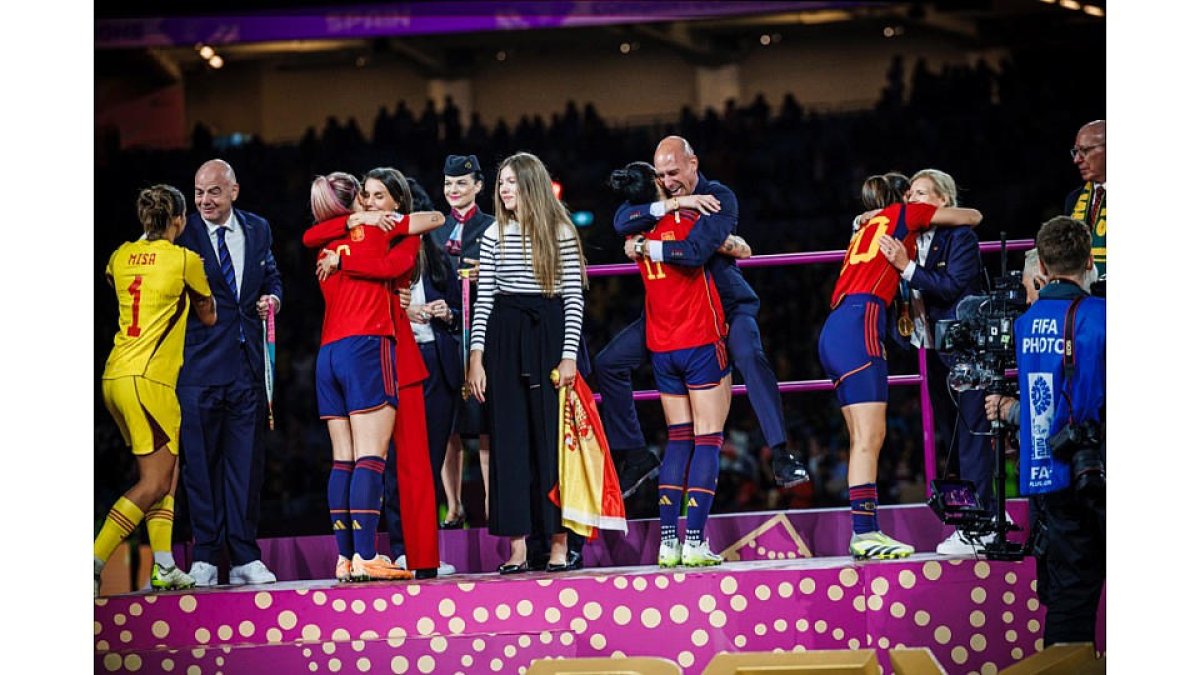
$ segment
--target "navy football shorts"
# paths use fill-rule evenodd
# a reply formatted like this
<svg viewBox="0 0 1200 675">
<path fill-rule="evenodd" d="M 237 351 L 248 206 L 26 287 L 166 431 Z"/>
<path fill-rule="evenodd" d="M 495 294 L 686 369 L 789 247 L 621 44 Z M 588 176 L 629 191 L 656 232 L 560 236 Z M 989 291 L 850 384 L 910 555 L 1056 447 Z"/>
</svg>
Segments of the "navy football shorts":
<svg viewBox="0 0 1200 675">
<path fill-rule="evenodd" d="M 828 377 L 833 381 L 838 399 L 842 406 L 866 402 L 886 402 L 888 390 L 886 358 L 882 340 L 886 332 L 886 308 L 881 299 L 871 294 L 853 294 L 844 297 L 827 318 L 819 338 L 819 357 Z"/>
<path fill-rule="evenodd" d="M 724 339 L 717 342 L 701 346 L 663 352 L 651 352 L 651 363 L 657 388 L 661 394 L 678 395 L 687 395 L 688 390 L 705 390 L 718 386 L 723 378 L 731 372 L 731 368 L 726 351 Z"/>
<path fill-rule="evenodd" d="M 397 406 L 394 339 L 387 336 L 350 336 L 320 347 L 315 368 L 318 412 L 322 419 L 344 418 L 351 414 L 366 412 L 388 405 Z"/>
</svg>

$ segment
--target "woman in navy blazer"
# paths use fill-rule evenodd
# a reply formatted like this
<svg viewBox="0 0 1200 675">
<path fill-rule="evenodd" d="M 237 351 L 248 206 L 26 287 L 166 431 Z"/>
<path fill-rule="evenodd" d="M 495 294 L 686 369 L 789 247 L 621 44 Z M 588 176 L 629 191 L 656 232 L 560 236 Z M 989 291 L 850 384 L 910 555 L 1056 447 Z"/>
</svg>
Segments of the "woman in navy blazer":
<svg viewBox="0 0 1200 675">
<path fill-rule="evenodd" d="M 940 227 L 929 231 L 927 242 L 918 242 L 918 250 L 926 251 L 920 261 L 910 261 L 901 247 L 889 261 L 898 268 L 912 290 L 919 293 L 924 315 L 915 332 L 925 329 L 927 337 L 922 346 L 932 348 L 931 340 L 936 321 L 956 318 L 956 306 L 964 296 L 981 293 L 983 279 L 978 237 L 971 227 Z M 937 430 L 950 457 L 948 472 L 974 482 L 983 507 L 990 510 L 994 496 L 993 476 L 995 459 L 986 434 L 989 430 L 984 408 L 985 392 L 978 390 L 963 391 L 955 399 L 948 390 L 945 382 L 955 361 L 952 357 L 939 352 L 928 359 L 930 397 Z M 950 175 L 937 169 L 926 169 L 913 174 L 907 201 L 911 203 L 926 203 L 941 207 L 958 205 L 956 183 Z M 976 546 L 955 532 L 937 546 L 937 552 L 946 555 L 968 555 L 976 552 Z"/>
</svg>

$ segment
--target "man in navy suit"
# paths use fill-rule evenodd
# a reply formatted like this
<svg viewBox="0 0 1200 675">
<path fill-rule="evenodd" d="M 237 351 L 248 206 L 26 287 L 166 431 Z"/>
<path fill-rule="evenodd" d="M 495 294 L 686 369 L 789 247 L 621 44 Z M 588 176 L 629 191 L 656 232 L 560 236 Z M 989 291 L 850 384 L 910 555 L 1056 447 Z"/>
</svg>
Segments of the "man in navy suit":
<svg viewBox="0 0 1200 675">
<path fill-rule="evenodd" d="M 914 323 L 912 335 L 901 342 L 933 349 L 933 329 L 937 321 L 955 319 L 957 303 L 964 297 L 982 292 L 982 272 L 978 237 L 970 227 L 945 227 L 926 230 L 917 239 L 917 260 L 910 260 L 902 245 L 881 245 L 881 251 L 901 273 L 900 301 L 909 305 L 907 309 Z M 945 441 L 950 458 L 957 457 L 958 476 L 975 483 L 982 507 L 989 510 L 993 507 L 995 457 L 987 436 L 990 428 L 984 409 L 985 391 L 969 390 L 958 394 L 957 405 L 945 385 L 954 359 L 939 352 L 928 357 L 929 392 L 938 434 Z M 913 174 L 908 202 L 957 207 L 957 190 L 953 179 L 943 171 L 927 169 Z M 950 555 L 973 554 L 977 546 L 955 533 L 936 547 L 939 553 Z"/>
<path fill-rule="evenodd" d="M 207 328 L 190 316 L 187 324 L 183 363 L 177 387 L 182 415 L 181 436 L 182 476 L 194 539 L 192 575 L 200 587 L 217 584 L 217 561 L 227 545 L 231 566 L 228 582 L 237 585 L 276 582 L 274 574 L 262 563 L 256 537 L 260 495 L 264 474 L 265 454 L 263 435 L 266 418 L 262 321 L 271 307 L 278 311 L 283 293 L 280 276 L 271 250 L 272 236 L 266 219 L 231 207 L 240 192 L 232 167 L 224 160 L 210 160 L 202 165 L 195 175 L 195 203 L 199 212 L 189 215 L 188 224 L 176 243 L 200 254 L 220 313 L 216 325 Z"/>
<path fill-rule="evenodd" d="M 702 214 L 685 240 L 674 242 L 651 242 L 646 254 L 654 260 L 695 267 L 705 266 L 712 275 L 729 324 L 728 347 L 734 366 L 745 381 L 750 401 L 768 445 L 772 448 L 774 475 L 778 484 L 788 487 L 809 480 L 802 458 L 788 449 L 777 378 L 764 352 L 757 322 L 759 299 L 742 275 L 731 256 L 715 254 L 731 234 L 735 234 L 738 218 L 738 202 L 732 190 L 717 181 L 710 181 L 698 171 L 699 161 L 689 143 L 680 136 L 667 136 L 656 146 L 654 166 L 660 182 L 669 199 L 691 195 L 712 195 L 718 203 L 712 211 Z M 597 386 L 603 397 L 601 415 L 612 451 L 620 463 L 619 478 L 624 496 L 629 497 L 641 483 L 657 475 L 658 459 L 647 450 L 632 397 L 631 374 L 646 358 L 644 317 L 640 317 L 620 332 L 596 357 Z M 666 211 L 662 202 L 654 204 L 622 204 L 613 218 L 617 233 L 630 236 L 652 228 Z"/>
</svg>

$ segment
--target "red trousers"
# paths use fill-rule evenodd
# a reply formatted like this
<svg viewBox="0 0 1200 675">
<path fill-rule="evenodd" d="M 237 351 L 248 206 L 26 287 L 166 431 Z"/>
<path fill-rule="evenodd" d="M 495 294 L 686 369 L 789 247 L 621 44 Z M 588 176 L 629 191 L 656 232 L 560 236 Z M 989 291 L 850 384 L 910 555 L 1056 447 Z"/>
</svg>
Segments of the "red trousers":
<svg viewBox="0 0 1200 675">
<path fill-rule="evenodd" d="M 430 463 L 422 380 L 397 389 L 398 402 L 393 437 L 393 449 L 395 453 L 401 524 L 404 535 L 407 569 L 436 569 L 439 565 L 439 554 L 435 487 L 432 482 L 433 472 Z"/>
</svg>

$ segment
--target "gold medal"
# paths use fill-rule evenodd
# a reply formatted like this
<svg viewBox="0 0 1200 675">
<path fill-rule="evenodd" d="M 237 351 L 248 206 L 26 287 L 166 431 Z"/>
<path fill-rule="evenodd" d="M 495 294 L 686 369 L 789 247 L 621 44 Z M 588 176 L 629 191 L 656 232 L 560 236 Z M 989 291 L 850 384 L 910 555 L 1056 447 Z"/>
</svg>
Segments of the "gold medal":
<svg viewBox="0 0 1200 675">
<path fill-rule="evenodd" d="M 915 329 L 915 325 L 908 313 L 907 303 L 903 306 L 901 315 L 897 321 L 897 327 L 898 331 L 902 337 L 907 338 L 911 337 Z"/>
</svg>

